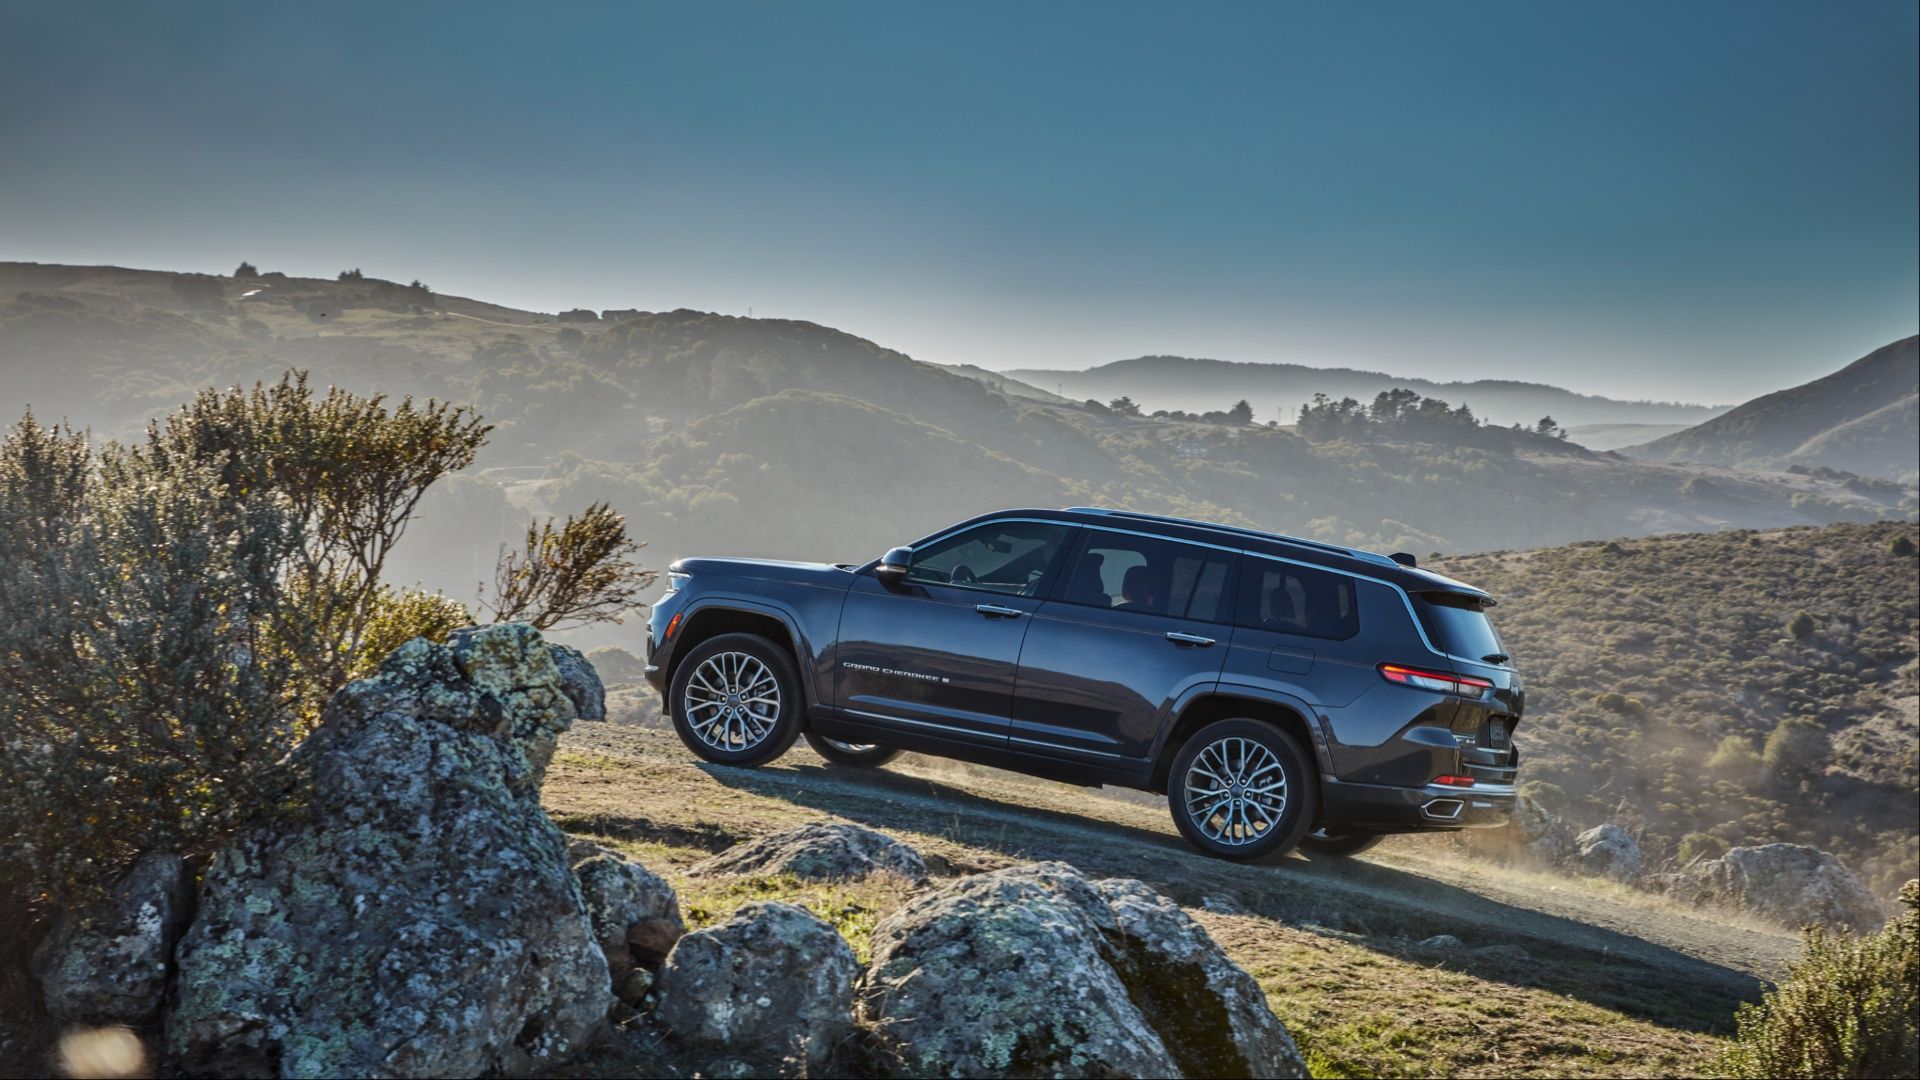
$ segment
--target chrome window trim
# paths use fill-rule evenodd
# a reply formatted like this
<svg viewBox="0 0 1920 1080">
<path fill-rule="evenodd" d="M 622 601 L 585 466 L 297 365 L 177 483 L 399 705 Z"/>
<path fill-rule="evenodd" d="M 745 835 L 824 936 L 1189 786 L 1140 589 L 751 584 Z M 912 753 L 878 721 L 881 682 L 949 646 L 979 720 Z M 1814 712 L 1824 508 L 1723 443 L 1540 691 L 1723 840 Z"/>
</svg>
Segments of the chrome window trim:
<svg viewBox="0 0 1920 1080">
<path fill-rule="evenodd" d="M 1343 568 L 1247 549 L 1110 526 L 1105 524 L 1022 517 L 993 518 L 950 529 L 913 546 L 909 550 L 945 539 L 965 530 L 1001 523 L 1033 523 L 1057 525 L 1073 528 L 1093 529 L 1178 543 L 1228 552 L 1246 557 L 1259 558 L 1336 574 L 1381 585 L 1390 589 L 1400 598 L 1409 618 L 1425 648 L 1432 654 L 1446 659 L 1475 664 L 1485 664 L 1479 660 L 1448 653 L 1436 647 L 1423 626 L 1406 588 L 1394 582 Z M 1230 620 L 1226 625 L 1238 626 Z"/>
</svg>

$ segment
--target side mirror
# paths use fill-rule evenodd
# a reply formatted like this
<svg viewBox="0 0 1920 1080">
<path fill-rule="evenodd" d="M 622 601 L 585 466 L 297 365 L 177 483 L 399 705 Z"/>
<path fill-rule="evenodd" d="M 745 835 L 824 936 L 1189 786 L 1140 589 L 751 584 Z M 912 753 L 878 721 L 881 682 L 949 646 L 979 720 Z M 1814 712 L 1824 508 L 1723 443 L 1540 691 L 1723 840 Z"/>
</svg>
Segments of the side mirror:
<svg viewBox="0 0 1920 1080">
<path fill-rule="evenodd" d="M 893 585 L 903 582 L 911 564 L 912 548 L 896 547 L 887 551 L 881 558 L 875 568 L 876 575 L 884 584 Z"/>
</svg>

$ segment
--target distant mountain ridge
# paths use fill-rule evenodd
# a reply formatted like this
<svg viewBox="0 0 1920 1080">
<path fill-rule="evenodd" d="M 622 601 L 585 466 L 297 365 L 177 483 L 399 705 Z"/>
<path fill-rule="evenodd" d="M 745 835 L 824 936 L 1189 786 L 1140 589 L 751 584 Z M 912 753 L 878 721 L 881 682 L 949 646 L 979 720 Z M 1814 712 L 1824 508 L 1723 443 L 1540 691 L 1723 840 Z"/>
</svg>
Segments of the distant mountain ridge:
<svg viewBox="0 0 1920 1080">
<path fill-rule="evenodd" d="M 1906 481 L 1920 474 L 1920 337 L 1909 337 L 1881 347 L 1831 375 L 1750 401 L 1723 415 L 1686 430 L 1621 450 L 1643 460 L 1698 463 L 1743 468 L 1825 467 L 1872 477 Z"/>
<path fill-rule="evenodd" d="M 1336 399 L 1349 396 L 1365 402 L 1384 390 L 1402 388 L 1472 407 L 1476 415 L 1499 424 L 1532 424 L 1550 414 L 1561 426 L 1634 423 L 1698 423 L 1724 411 L 1726 407 L 1651 401 L 1627 401 L 1577 393 L 1550 385 L 1510 380 L 1487 380 L 1443 382 L 1350 368 L 1323 368 L 1291 363 L 1246 362 L 1159 355 L 1117 361 L 1082 371 L 1016 369 L 1004 373 L 1011 378 L 1079 400 L 1129 396 L 1149 411 L 1162 409 L 1195 412 L 1223 409 L 1242 397 L 1252 402 L 1260 419 L 1273 418 L 1275 408 L 1284 409 L 1287 423 L 1299 406 L 1320 392 Z"/>
</svg>

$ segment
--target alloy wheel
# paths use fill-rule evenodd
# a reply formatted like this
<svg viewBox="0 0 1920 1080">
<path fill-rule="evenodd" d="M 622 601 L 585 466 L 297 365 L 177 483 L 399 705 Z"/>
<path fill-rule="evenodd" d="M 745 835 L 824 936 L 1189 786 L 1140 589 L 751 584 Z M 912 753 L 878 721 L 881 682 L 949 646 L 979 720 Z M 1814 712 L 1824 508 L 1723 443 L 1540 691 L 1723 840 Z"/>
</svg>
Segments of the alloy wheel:
<svg viewBox="0 0 1920 1080">
<path fill-rule="evenodd" d="M 781 700 L 778 682 L 767 664 L 746 652 L 719 652 L 701 662 L 686 682 L 682 705 L 688 728 L 702 742 L 721 751 L 740 752 L 757 746 L 772 733 L 780 716 Z"/>
<path fill-rule="evenodd" d="M 1265 838 L 1284 818 L 1288 801 L 1288 781 L 1280 758 L 1269 748 L 1254 739 L 1234 736 L 1217 740 L 1201 750 L 1190 763 L 1183 784 L 1184 808 L 1193 826 L 1208 839 L 1228 847 L 1250 844 Z"/>
</svg>

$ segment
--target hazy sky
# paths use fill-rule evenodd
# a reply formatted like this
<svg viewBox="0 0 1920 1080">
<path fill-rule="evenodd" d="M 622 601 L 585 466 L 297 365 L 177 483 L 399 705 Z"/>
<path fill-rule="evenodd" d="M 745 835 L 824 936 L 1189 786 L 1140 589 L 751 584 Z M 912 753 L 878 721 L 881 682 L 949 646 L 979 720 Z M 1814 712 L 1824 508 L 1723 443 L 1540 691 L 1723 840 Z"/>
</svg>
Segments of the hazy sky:
<svg viewBox="0 0 1920 1080">
<path fill-rule="evenodd" d="M 1147 352 L 1362 366 L 1434 378 L 1513 377 L 1621 396 L 1734 402 L 1832 370 L 1920 323 L 1919 7 L 1910 0 L 1841 3 L 1064 4 L 434 5 L 6 3 L 0 3 L 0 258 L 227 271 L 242 258 L 289 273 L 328 275 L 344 267 L 528 308 L 687 307 L 822 321 L 933 361 L 1078 368 Z"/>
</svg>

